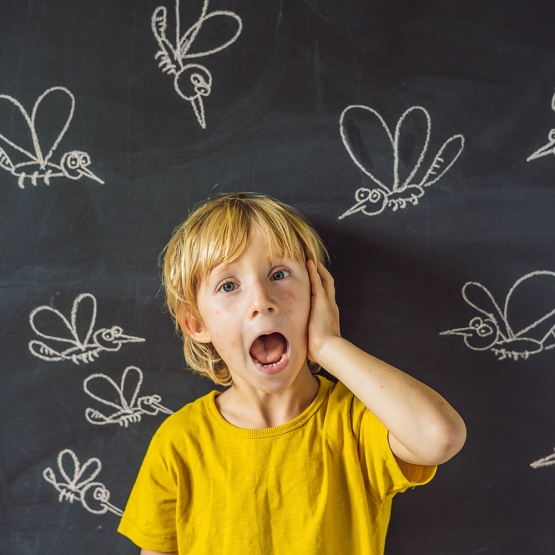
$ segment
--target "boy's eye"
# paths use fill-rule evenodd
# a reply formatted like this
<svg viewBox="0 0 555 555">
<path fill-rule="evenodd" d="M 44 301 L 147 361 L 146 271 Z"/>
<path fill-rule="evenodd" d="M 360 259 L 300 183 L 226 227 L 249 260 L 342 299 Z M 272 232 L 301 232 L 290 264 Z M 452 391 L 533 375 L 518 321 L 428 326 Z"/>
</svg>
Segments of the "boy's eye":
<svg viewBox="0 0 555 555">
<path fill-rule="evenodd" d="M 236 286 L 236 284 L 232 282 L 226 282 L 228 283 L 224 283 L 221 287 L 221 290 L 225 292 L 231 292 L 235 290 Z"/>
<path fill-rule="evenodd" d="M 280 280 L 282 280 L 289 276 L 290 274 L 291 273 L 286 270 L 279 270 L 281 271 L 274 272 L 271 279 L 275 281 Z"/>
</svg>

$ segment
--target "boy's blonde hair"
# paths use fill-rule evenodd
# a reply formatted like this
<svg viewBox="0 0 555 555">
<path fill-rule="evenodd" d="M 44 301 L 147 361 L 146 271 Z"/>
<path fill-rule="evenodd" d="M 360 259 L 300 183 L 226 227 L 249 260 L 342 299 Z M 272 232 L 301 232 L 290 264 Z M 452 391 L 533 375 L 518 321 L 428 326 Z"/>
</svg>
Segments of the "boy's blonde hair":
<svg viewBox="0 0 555 555">
<path fill-rule="evenodd" d="M 230 371 L 211 343 L 201 343 L 190 338 L 181 324 L 187 311 L 197 321 L 202 322 L 198 307 L 198 293 L 201 282 L 206 279 L 214 268 L 224 262 L 231 262 L 239 257 L 246 248 L 253 227 L 260 232 L 266 242 L 270 258 L 279 256 L 305 262 L 310 259 L 323 263 L 328 257 L 327 250 L 317 232 L 297 210 L 270 197 L 253 193 L 233 193 L 210 199 L 194 210 L 182 224 L 176 228 L 170 241 L 162 253 L 164 257 L 162 281 L 166 291 L 166 300 L 168 308 L 183 336 L 185 358 L 193 371 L 211 378 L 215 383 L 227 386 L 232 384 Z M 316 372 L 319 367 L 310 363 L 311 371 Z"/>
</svg>

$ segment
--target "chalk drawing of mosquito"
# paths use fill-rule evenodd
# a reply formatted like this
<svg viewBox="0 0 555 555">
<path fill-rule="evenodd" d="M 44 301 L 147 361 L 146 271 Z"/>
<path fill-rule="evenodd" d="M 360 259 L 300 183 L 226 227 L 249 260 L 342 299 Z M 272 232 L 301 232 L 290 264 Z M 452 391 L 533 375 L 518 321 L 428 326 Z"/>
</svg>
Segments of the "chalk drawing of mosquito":
<svg viewBox="0 0 555 555">
<path fill-rule="evenodd" d="M 543 298 L 539 304 L 539 313 L 534 316 L 534 321 L 529 317 L 521 322 L 519 329 L 515 327 L 515 320 L 519 315 L 517 308 L 524 307 L 528 296 L 543 290 L 555 291 L 555 272 L 547 271 L 536 271 L 525 275 L 517 280 L 508 293 L 502 310 L 488 289 L 478 282 L 467 282 L 462 289 L 462 295 L 465 301 L 481 315 L 471 319 L 467 327 L 443 331 L 440 335 L 461 335 L 467 347 L 476 351 L 485 351 L 490 350 L 501 360 L 508 358 L 513 360 L 526 359 L 530 356 L 555 347 L 555 309 L 544 308 L 555 305 L 555 299 Z"/>
<path fill-rule="evenodd" d="M 197 119 L 202 128 L 206 128 L 203 98 L 211 94 L 212 80 L 212 75 L 205 66 L 195 63 L 189 63 L 191 59 L 204 57 L 218 52 L 226 48 L 236 41 L 242 30 L 242 20 L 238 15 L 230 11 L 218 10 L 208 13 L 209 0 L 204 0 L 200 18 L 181 36 L 180 17 L 180 1 L 176 0 L 175 9 L 176 28 L 175 33 L 176 41 L 173 45 L 167 37 L 167 8 L 161 5 L 155 9 L 151 20 L 152 30 L 160 48 L 155 57 L 159 62 L 159 66 L 163 72 L 174 76 L 174 87 L 178 95 L 191 103 Z M 234 19 L 238 25 L 234 35 L 222 44 L 211 49 L 199 52 L 192 52 L 191 48 L 200 31 L 209 20 L 221 16 Z"/>
<path fill-rule="evenodd" d="M 527 158 L 527 162 L 531 161 L 550 154 L 555 154 L 555 128 L 551 129 L 548 135 L 548 142 L 543 146 L 536 151 Z M 552 99 L 551 107 L 555 112 L 555 94 Z"/>
<path fill-rule="evenodd" d="M 26 160 L 20 163 L 14 163 L 4 149 L 0 146 L 0 167 L 18 177 L 18 186 L 23 189 L 27 178 L 35 187 L 40 179 L 48 186 L 53 178 L 64 177 L 74 180 L 78 180 L 84 176 L 103 184 L 104 182 L 88 169 L 91 162 L 89 155 L 85 152 L 74 150 L 65 153 L 58 164 L 51 162 L 51 158 L 58 147 L 68 128 L 73 117 L 75 105 L 75 99 L 72 93 L 65 87 L 52 87 L 44 92 L 36 101 L 30 116 L 20 102 L 8 95 L 0 95 L 0 101 L 7 101 L 15 106 L 23 117 L 30 132 L 34 149 L 33 154 L 1 133 L 0 139 L 25 156 Z M 44 155 L 35 126 L 37 115 L 42 104 L 48 97 L 52 99 L 54 95 L 63 95 L 69 98 L 70 105 L 62 127 L 49 150 Z"/>
<path fill-rule="evenodd" d="M 420 106 L 413 106 L 403 113 L 396 126 L 394 133 L 389 129 L 385 121 L 377 111 L 365 105 L 350 105 L 342 111 L 340 118 L 340 132 L 343 143 L 350 157 L 359 168 L 376 183 L 377 187 L 371 189 L 363 187 L 358 189 L 355 194 L 356 204 L 337 218 L 341 219 L 359 212 L 369 216 L 379 215 L 388 207 L 394 211 L 405 208 L 408 204 L 417 205 L 419 200 L 424 194 L 424 189 L 440 180 L 456 161 L 464 149 L 465 139 L 461 134 L 452 136 L 443 144 L 421 181 L 412 182 L 420 168 L 428 149 L 431 131 L 431 118 L 427 110 Z M 372 152 L 355 152 L 354 138 L 359 132 L 355 121 L 363 117 L 378 131 L 376 137 L 385 140 L 391 147 L 391 168 L 387 168 L 386 173 L 392 172 L 392 182 L 386 184 L 372 172 L 384 162 Z M 400 162 L 405 152 L 409 154 L 416 151 L 417 157 L 412 168 L 408 168 L 409 173 L 402 179 L 400 175 Z M 411 133 L 406 127 L 411 127 L 416 133 Z M 353 133 L 349 133 L 347 127 L 350 127 Z"/>
<path fill-rule="evenodd" d="M 109 502 L 110 494 L 104 484 L 94 481 L 102 469 L 101 461 L 95 457 L 88 460 L 85 464 L 81 465 L 75 453 L 69 449 L 65 449 L 58 454 L 57 460 L 58 470 L 62 480 L 58 481 L 56 474 L 50 466 L 43 471 L 43 478 L 55 487 L 59 493 L 58 502 L 66 500 L 72 503 L 76 500 L 89 512 L 95 514 L 104 514 L 109 511 L 119 516 L 123 514 L 121 510 Z"/>
<path fill-rule="evenodd" d="M 58 310 L 46 305 L 35 308 L 30 314 L 29 320 L 32 329 L 39 336 L 48 340 L 54 345 L 70 346 L 64 349 L 59 347 L 55 348 L 38 340 L 31 340 L 28 347 L 33 355 L 45 361 L 53 361 L 72 360 L 75 364 L 91 362 L 103 352 L 114 352 L 119 350 L 124 343 L 130 343 L 145 342 L 143 338 L 125 335 L 121 327 L 101 328 L 94 331 L 97 312 L 97 304 L 96 299 L 91 293 L 84 293 L 77 296 L 72 307 L 70 321 Z M 44 330 L 61 329 L 65 333 L 61 336 L 51 335 L 41 330 L 39 326 Z M 81 326 L 77 319 L 87 324 Z"/>
<path fill-rule="evenodd" d="M 535 469 L 537 468 L 555 465 L 555 453 L 552 454 L 547 456 L 531 463 L 530 466 Z"/>
<path fill-rule="evenodd" d="M 109 377 L 103 374 L 94 374 L 86 378 L 83 383 L 83 389 L 89 396 L 103 404 L 111 407 L 117 411 L 107 416 L 101 412 L 90 407 L 86 409 L 85 416 L 88 422 L 96 425 L 117 424 L 128 427 L 129 423 L 140 422 L 142 415 L 157 415 L 158 413 L 173 414 L 171 410 L 161 405 L 161 397 L 157 395 L 144 396 L 137 398 L 143 379 L 143 372 L 138 368 L 130 365 L 124 371 L 119 385 Z M 101 395 L 102 390 L 106 385 L 110 386 L 108 398 L 117 393 L 116 403 Z M 90 389 L 97 389 L 96 394 Z"/>
</svg>

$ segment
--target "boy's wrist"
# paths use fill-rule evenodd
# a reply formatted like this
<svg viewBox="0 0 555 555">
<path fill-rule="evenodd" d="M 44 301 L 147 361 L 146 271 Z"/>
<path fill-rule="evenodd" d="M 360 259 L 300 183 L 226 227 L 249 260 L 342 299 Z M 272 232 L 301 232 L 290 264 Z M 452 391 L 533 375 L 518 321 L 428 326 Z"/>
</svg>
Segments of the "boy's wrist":
<svg viewBox="0 0 555 555">
<path fill-rule="evenodd" d="M 342 344 L 347 341 L 339 336 L 331 336 L 323 342 L 315 355 L 315 361 L 327 371 L 336 377 L 338 377 L 335 369 L 337 365 L 335 363 L 338 357 Z"/>
</svg>

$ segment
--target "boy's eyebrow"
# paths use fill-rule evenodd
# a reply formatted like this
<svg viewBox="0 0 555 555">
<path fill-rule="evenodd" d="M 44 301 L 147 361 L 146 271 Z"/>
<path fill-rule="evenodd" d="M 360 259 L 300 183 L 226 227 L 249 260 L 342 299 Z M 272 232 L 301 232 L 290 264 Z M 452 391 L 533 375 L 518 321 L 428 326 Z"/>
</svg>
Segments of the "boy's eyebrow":
<svg viewBox="0 0 555 555">
<path fill-rule="evenodd" d="M 238 258 L 230 262 L 224 262 L 218 265 L 208 272 L 207 279 L 209 282 L 213 279 L 218 278 L 220 274 L 226 273 L 232 270 L 232 266 L 236 265 Z M 280 256 L 276 256 L 272 259 L 266 259 L 270 266 L 278 265 L 285 262 L 287 258 L 281 255 Z"/>
<path fill-rule="evenodd" d="M 236 260 L 235 261 L 222 263 L 211 270 L 208 274 L 206 281 L 211 285 L 215 285 L 219 281 L 227 274 L 233 273 Z"/>
<path fill-rule="evenodd" d="M 230 267 L 233 263 L 222 263 L 213 268 L 208 272 L 207 277 L 206 279 L 210 281 L 211 280 L 217 277 L 221 274 L 226 272 L 229 271 Z"/>
</svg>

